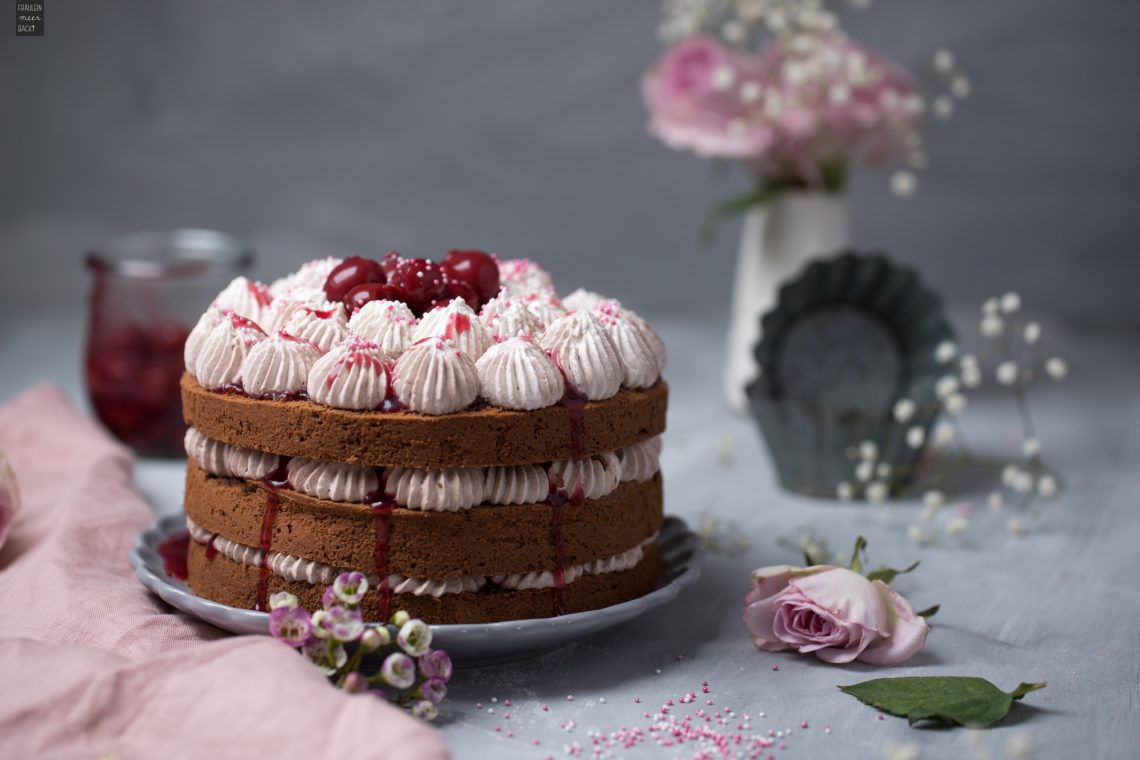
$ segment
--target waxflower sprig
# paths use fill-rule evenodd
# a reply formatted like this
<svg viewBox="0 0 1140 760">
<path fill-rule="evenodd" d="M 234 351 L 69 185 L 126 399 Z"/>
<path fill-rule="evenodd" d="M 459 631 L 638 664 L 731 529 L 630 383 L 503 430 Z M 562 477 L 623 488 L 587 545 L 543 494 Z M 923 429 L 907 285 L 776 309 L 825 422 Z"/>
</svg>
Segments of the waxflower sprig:
<svg viewBox="0 0 1140 760">
<path fill-rule="evenodd" d="M 322 609 L 312 612 L 301 606 L 293 594 L 282 592 L 271 595 L 269 629 L 274 638 L 298 650 L 325 673 L 336 686 L 350 693 L 367 692 L 410 709 L 414 716 L 431 721 L 438 715 L 438 703 L 445 697 L 453 663 L 445 650 L 431 650 L 432 632 L 428 625 L 399 610 L 385 624 L 365 624 L 359 607 L 369 588 L 366 576 L 361 572 L 341 573 L 322 595 Z M 361 668 L 369 661 L 382 661 L 378 670 L 369 676 Z"/>
<path fill-rule="evenodd" d="M 1046 462 L 1029 401 L 1031 388 L 1043 379 L 1059 382 L 1068 376 L 1068 366 L 1063 358 L 1041 351 L 1042 329 L 1039 322 L 1023 317 L 1021 297 L 1015 291 L 986 300 L 982 306 L 979 330 L 987 357 L 961 352 L 955 343 L 947 341 L 936 346 L 934 360 L 946 369 L 934 388 L 944 417 L 928 432 L 918 424 L 905 429 L 905 444 L 914 449 L 925 449 L 925 455 L 913 466 L 894 467 L 880 459 L 879 444 L 866 440 L 849 452 L 854 464 L 852 481 L 838 483 L 836 493 L 840 499 L 864 498 L 875 503 L 920 492 L 923 504 L 920 520 L 908 527 L 908 536 L 917 543 L 929 543 L 937 539 L 936 525 L 949 536 L 958 536 L 969 528 L 970 505 L 960 502 L 953 511 L 946 487 L 955 475 L 968 468 L 989 469 L 999 478 L 986 500 L 991 510 L 1000 511 L 1010 504 L 1025 513 L 1039 500 L 1054 499 L 1062 489 L 1060 474 Z M 966 440 L 961 423 L 971 393 L 983 387 L 988 377 L 1007 393 L 1016 410 L 1020 429 L 1019 454 L 998 460 L 979 458 Z M 893 405 L 892 416 L 897 425 L 907 426 L 917 414 L 915 401 L 901 396 Z M 1012 516 L 1007 523 L 1010 534 L 1019 535 L 1027 529 L 1022 516 Z"/>
<path fill-rule="evenodd" d="M 890 585 L 898 575 L 912 571 L 918 566 L 917 562 L 902 570 L 882 566 L 864 574 L 866 540 L 861 536 L 857 539 L 848 567 L 812 563 L 809 555 L 806 568 L 786 565 L 759 568 L 751 573 L 751 588 L 744 601 L 744 620 L 758 649 L 772 652 L 793 649 L 802 654 L 813 654 L 822 661 L 837 664 L 858 660 L 872 665 L 887 666 L 899 664 L 911 658 L 923 648 L 929 631 L 925 618 L 937 612 L 938 606 L 917 613 Z"/>
</svg>

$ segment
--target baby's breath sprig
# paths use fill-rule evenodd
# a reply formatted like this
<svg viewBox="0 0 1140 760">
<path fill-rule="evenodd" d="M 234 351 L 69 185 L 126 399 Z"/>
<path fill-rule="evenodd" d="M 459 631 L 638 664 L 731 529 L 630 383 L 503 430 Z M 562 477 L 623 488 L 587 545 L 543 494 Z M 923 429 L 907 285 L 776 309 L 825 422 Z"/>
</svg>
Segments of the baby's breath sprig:
<svg viewBox="0 0 1140 760">
<path fill-rule="evenodd" d="M 445 650 L 431 650 L 432 630 L 423 621 L 411 618 L 406 611 L 398 611 L 384 624 L 365 624 L 359 607 L 369 588 L 367 577 L 361 572 L 341 573 L 322 595 L 322 609 L 311 613 L 300 605 L 296 596 L 285 591 L 271 595 L 269 629 L 274 638 L 297 649 L 325 673 L 336 686 L 350 693 L 366 692 L 408 708 L 418 717 L 430 721 L 438 714 L 437 704 L 445 697 L 453 663 Z M 373 660 L 382 663 L 375 673 L 367 675 L 360 669 Z"/>
<path fill-rule="evenodd" d="M 990 510 L 999 511 L 1011 504 L 1026 512 L 1039 500 L 1055 498 L 1063 488 L 1059 474 L 1046 462 L 1029 401 L 1030 387 L 1043 379 L 1060 382 L 1068 376 L 1068 364 L 1059 356 L 1046 356 L 1039 350 L 1043 330 L 1038 322 L 1024 319 L 1020 295 L 1010 292 L 983 302 L 979 327 L 992 367 L 986 370 L 977 354 L 961 353 L 957 345 L 947 340 L 935 347 L 934 360 L 948 370 L 934 385 L 942 417 L 929 431 L 917 425 L 906 428 L 903 437 L 909 447 L 924 452 L 914 465 L 895 466 L 879 460 L 879 446 L 873 441 L 864 441 L 848 453 L 854 463 L 852 480 L 838 483 L 835 494 L 842 501 L 861 497 L 874 504 L 919 492 L 923 506 L 919 520 L 908 527 L 908 535 L 915 543 L 932 543 L 943 534 L 953 537 L 968 531 L 973 505 L 963 501 L 954 502 L 947 492 L 957 473 L 968 468 L 986 468 L 998 475 L 998 486 L 986 497 Z M 984 386 L 987 376 L 1010 394 L 1020 425 L 1019 454 L 997 461 L 974 455 L 960 423 L 970 393 Z M 916 402 L 904 397 L 896 400 L 891 413 L 896 424 L 906 426 L 916 415 Z M 1028 528 L 1023 516 L 1013 516 L 1008 523 L 1010 535 L 1022 535 Z"/>
</svg>

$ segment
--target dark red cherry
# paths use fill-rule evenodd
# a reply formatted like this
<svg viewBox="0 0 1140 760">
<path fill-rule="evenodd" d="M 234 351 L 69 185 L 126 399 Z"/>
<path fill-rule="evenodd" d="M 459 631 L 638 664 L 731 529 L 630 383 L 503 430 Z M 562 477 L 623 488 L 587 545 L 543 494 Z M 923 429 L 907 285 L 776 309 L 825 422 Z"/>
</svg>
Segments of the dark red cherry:
<svg viewBox="0 0 1140 760">
<path fill-rule="evenodd" d="M 492 256 L 482 251 L 472 250 L 451 250 L 445 258 L 442 267 L 450 279 L 462 281 L 471 286 L 483 302 L 495 297 L 498 293 L 500 285 L 498 264 Z"/>
<path fill-rule="evenodd" d="M 443 300 L 447 302 L 454 298 L 462 298 L 472 310 L 478 312 L 481 307 L 482 300 L 474 288 L 466 282 L 461 280 L 452 279 L 448 277 L 446 287 L 445 294 Z"/>
<path fill-rule="evenodd" d="M 368 283 L 354 287 L 342 300 L 350 314 L 354 312 L 368 302 L 378 300 L 386 300 L 399 301 L 403 300 L 401 291 L 389 284 Z"/>
<path fill-rule="evenodd" d="M 402 293 L 402 299 L 415 311 L 422 311 L 436 300 L 443 296 L 446 285 L 442 268 L 437 263 L 424 259 L 404 259 L 396 266 L 388 282 Z"/>
<path fill-rule="evenodd" d="M 398 265 L 402 259 L 399 253 L 395 251 L 389 251 L 381 257 L 380 264 L 381 268 L 387 277 L 390 277 L 392 273 Z"/>
<path fill-rule="evenodd" d="M 324 289 L 327 299 L 334 302 L 342 301 L 351 290 L 360 285 L 371 283 L 382 283 L 386 282 L 386 277 L 378 262 L 360 257 L 352 256 L 347 258 L 330 272 L 324 284 Z"/>
</svg>

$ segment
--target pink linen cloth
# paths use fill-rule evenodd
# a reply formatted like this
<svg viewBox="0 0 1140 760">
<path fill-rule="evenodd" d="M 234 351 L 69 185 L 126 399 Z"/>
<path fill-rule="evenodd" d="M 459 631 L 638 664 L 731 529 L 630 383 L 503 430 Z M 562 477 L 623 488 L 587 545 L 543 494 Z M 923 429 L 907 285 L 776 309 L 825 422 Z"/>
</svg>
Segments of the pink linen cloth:
<svg viewBox="0 0 1140 760">
<path fill-rule="evenodd" d="M 293 650 L 266 637 L 231 636 L 172 609 L 141 587 L 126 559 L 136 534 L 153 520 L 150 508 L 133 487 L 131 454 L 97 428 L 52 387 L 38 387 L 0 407 L 0 450 L 7 452 L 22 493 L 23 505 L 0 556 L 0 758 L 226 758 L 230 757 L 434 759 L 449 756 L 440 734 L 402 711 L 368 695 L 348 695 L 330 686 L 321 673 Z"/>
</svg>

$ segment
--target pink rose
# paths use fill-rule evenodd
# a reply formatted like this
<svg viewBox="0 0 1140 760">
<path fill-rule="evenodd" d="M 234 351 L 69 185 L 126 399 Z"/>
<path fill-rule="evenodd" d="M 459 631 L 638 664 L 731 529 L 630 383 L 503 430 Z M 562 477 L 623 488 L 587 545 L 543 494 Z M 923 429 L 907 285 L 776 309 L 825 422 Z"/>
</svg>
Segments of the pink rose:
<svg viewBox="0 0 1140 760">
<path fill-rule="evenodd" d="M 642 81 L 642 95 L 650 116 L 648 130 L 671 148 L 691 150 L 701 156 L 739 158 L 755 156 L 767 148 L 772 138 L 771 130 L 740 96 L 741 87 L 750 82 L 755 86 L 759 81 L 758 62 L 754 57 L 727 50 L 711 38 L 700 36 L 683 40 L 672 47 L 645 74 Z"/>
<path fill-rule="evenodd" d="M 757 569 L 751 575 L 751 589 L 745 599 L 744 620 L 758 648 L 767 651 L 794 649 L 801 653 L 814 653 L 819 659 L 832 663 L 846 663 L 857 659 L 872 665 L 889 666 L 904 662 L 923 648 L 929 630 L 926 621 L 916 613 L 908 602 L 880 580 L 870 581 L 858 572 L 835 566 L 821 565 L 804 568 L 777 566 Z"/>
</svg>

